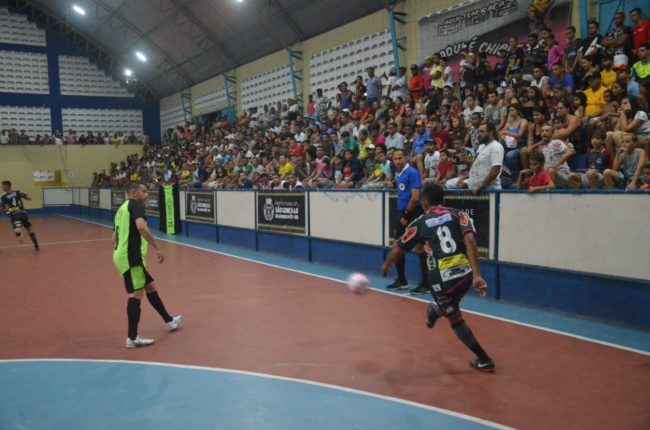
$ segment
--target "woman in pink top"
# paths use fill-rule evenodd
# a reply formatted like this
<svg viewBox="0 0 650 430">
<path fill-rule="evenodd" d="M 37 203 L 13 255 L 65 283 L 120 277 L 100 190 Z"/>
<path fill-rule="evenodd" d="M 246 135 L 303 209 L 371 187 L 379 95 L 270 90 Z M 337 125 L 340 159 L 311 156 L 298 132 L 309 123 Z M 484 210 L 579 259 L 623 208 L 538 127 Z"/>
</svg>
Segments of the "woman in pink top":
<svg viewBox="0 0 650 430">
<path fill-rule="evenodd" d="M 555 64 L 559 64 L 563 57 L 564 53 L 563 49 L 559 46 L 553 34 L 549 33 L 546 37 L 545 42 L 548 47 L 547 66 L 547 70 L 550 71 Z"/>
</svg>

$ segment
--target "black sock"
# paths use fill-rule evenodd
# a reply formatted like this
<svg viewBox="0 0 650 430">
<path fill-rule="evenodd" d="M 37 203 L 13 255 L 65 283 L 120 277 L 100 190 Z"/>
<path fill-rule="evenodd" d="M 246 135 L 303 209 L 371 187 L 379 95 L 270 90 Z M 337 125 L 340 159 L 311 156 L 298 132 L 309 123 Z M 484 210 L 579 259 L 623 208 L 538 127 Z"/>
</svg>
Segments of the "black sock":
<svg viewBox="0 0 650 430">
<path fill-rule="evenodd" d="M 406 282 L 405 271 L 405 256 L 400 257 L 396 262 L 395 265 L 397 273 L 397 278 L 398 280 Z"/>
<path fill-rule="evenodd" d="M 428 271 L 427 258 L 428 258 L 427 254 L 423 252 L 423 253 L 419 254 L 420 262 L 421 273 L 421 277 L 422 283 L 424 283 L 428 284 Z"/>
<path fill-rule="evenodd" d="M 451 326 L 452 327 L 457 337 L 471 350 L 475 353 L 482 362 L 488 361 L 490 359 L 478 342 L 475 338 L 472 332 L 463 319 L 461 321 Z"/>
<path fill-rule="evenodd" d="M 155 291 L 147 293 L 147 297 L 149 301 L 152 306 L 161 316 L 166 323 L 172 321 L 172 317 L 168 314 L 157 292 L 158 291 Z"/>
<path fill-rule="evenodd" d="M 37 248 L 39 247 L 37 239 L 35 234 L 33 233 L 29 233 L 30 238 L 32 241 L 36 249 Z"/>
<path fill-rule="evenodd" d="M 129 339 L 134 340 L 137 336 L 138 323 L 140 318 L 141 308 L 140 306 L 141 302 L 140 300 L 132 297 L 130 297 L 127 302 L 128 331 L 128 335 Z"/>
</svg>

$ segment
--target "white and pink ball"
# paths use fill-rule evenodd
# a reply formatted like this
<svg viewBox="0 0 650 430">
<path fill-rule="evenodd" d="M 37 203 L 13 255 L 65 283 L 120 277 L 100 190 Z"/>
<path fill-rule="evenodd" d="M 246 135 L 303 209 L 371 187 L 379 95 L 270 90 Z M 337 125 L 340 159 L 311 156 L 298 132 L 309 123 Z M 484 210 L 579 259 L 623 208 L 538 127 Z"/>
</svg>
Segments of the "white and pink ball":
<svg viewBox="0 0 650 430">
<path fill-rule="evenodd" d="M 349 291 L 355 294 L 364 294 L 367 289 L 371 286 L 369 279 L 365 275 L 361 273 L 356 272 L 352 273 L 348 276 L 346 281 Z"/>
</svg>

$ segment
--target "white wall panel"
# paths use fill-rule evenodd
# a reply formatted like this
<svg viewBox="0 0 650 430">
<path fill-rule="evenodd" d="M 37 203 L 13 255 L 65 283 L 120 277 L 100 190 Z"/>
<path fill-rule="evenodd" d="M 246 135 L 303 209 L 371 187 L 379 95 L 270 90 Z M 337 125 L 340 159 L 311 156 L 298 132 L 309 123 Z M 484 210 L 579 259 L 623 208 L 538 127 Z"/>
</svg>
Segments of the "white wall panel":
<svg viewBox="0 0 650 430">
<path fill-rule="evenodd" d="M 311 235 L 315 237 L 374 245 L 382 245 L 382 193 L 356 192 L 352 193 L 344 192 L 313 192 L 310 197 L 310 215 Z"/>
<path fill-rule="evenodd" d="M 534 195 L 505 193 L 500 196 L 499 245 L 499 256 L 501 261 L 583 272 L 648 280 L 650 276 L 648 252 L 650 240 L 650 231 L 647 227 L 647 216 L 650 210 L 650 200 L 647 196 L 637 195 L 597 194 L 544 194 Z"/>
<path fill-rule="evenodd" d="M 78 203 L 82 206 L 87 207 L 89 206 L 89 189 L 87 188 L 83 188 L 81 189 L 80 190 L 80 203 Z"/>
<path fill-rule="evenodd" d="M 86 57 L 68 56 L 62 55 L 58 57 L 60 82 L 60 90 L 62 95 L 75 95 L 105 97 L 133 97 L 135 96 L 118 82 L 101 70 Z"/>
<path fill-rule="evenodd" d="M 0 92 L 43 94 L 49 94 L 48 62 L 46 54 L 11 51 L 0 51 Z"/>
<path fill-rule="evenodd" d="M 90 109 L 62 108 L 63 124 L 64 131 L 71 129 L 80 133 L 84 133 L 88 131 L 98 131 L 111 133 L 118 132 L 122 132 L 126 137 L 132 132 L 140 136 L 143 132 L 142 110 L 114 109 Z"/>
<path fill-rule="evenodd" d="M 9 13 L 8 8 L 0 8 L 0 43 L 6 43 L 37 46 L 46 46 L 46 37 L 45 30 L 38 28 L 35 23 L 29 21 L 25 15 Z"/>
<path fill-rule="evenodd" d="M 217 202 L 217 225 L 251 229 L 255 229 L 255 193 L 247 191 L 218 191 L 216 196 Z"/>
<path fill-rule="evenodd" d="M 310 92 L 315 93 L 317 88 L 322 88 L 324 95 L 334 101 L 338 91 L 337 86 L 343 81 L 347 81 L 350 88 L 354 89 L 352 83 L 359 75 L 367 78 L 365 71 L 366 67 L 375 66 L 375 75 L 380 76 L 385 73 L 388 77 L 389 69 L 394 66 L 394 61 L 390 31 L 386 29 L 323 51 L 317 52 L 310 57 L 309 69 L 310 77 Z"/>
<path fill-rule="evenodd" d="M 70 188 L 43 188 L 43 206 L 56 205 L 73 205 L 73 190 Z"/>
<path fill-rule="evenodd" d="M 198 110 L 211 110 L 215 111 L 219 108 L 217 106 L 227 101 L 227 96 L 225 88 L 221 88 L 215 90 L 204 93 L 199 95 L 193 99 L 193 109 Z"/>
<path fill-rule="evenodd" d="M 109 189 L 100 189 L 100 208 L 103 209 L 111 210 L 111 190 Z"/>
<path fill-rule="evenodd" d="M 242 80 L 240 88 L 241 88 L 242 109 L 248 109 L 257 107 L 260 111 L 264 104 L 274 105 L 278 102 L 285 104 L 288 98 L 293 96 L 293 92 L 289 65 L 285 65 L 277 68 L 265 71 Z"/>
<path fill-rule="evenodd" d="M 42 135 L 47 134 L 52 134 L 51 113 L 49 108 L 37 107 L 0 106 L 0 129 L 10 129 L 14 128 L 18 130 L 26 130 L 26 134 L 33 139 L 38 134 Z"/>
<path fill-rule="evenodd" d="M 166 130 L 170 128 L 174 128 L 177 126 L 185 124 L 185 116 L 182 104 L 180 104 L 175 106 L 168 108 L 160 110 L 161 130 Z"/>
</svg>

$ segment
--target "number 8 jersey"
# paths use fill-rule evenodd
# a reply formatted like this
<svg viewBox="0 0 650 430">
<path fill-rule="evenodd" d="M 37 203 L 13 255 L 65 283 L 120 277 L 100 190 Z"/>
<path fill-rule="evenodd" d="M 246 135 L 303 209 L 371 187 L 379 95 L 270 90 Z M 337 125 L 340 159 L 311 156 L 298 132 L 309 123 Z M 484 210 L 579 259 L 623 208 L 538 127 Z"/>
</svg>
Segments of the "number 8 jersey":
<svg viewBox="0 0 650 430">
<path fill-rule="evenodd" d="M 464 212 L 451 208 L 438 206 L 430 209 L 410 224 L 401 238 L 397 241 L 397 246 L 406 251 L 413 249 L 418 244 L 422 244 L 427 255 L 428 275 L 429 281 L 432 285 L 443 284 L 471 273 L 471 266 L 467 256 L 463 238 L 466 233 L 476 233 L 472 219 Z"/>
</svg>

